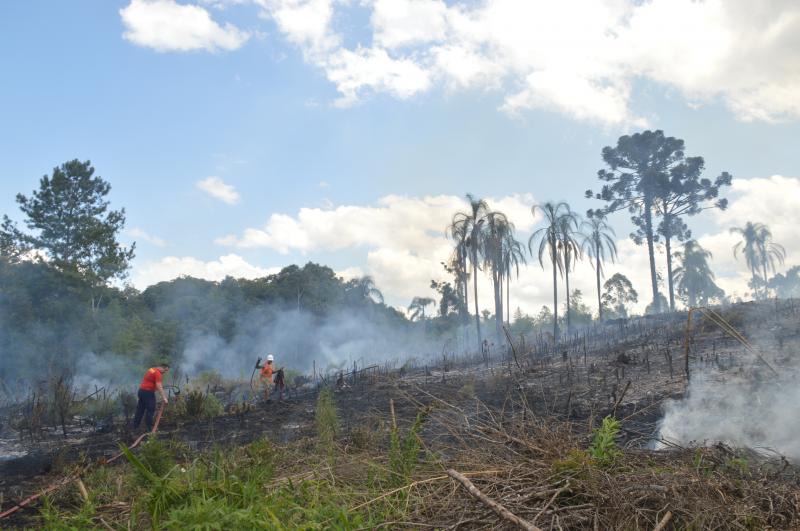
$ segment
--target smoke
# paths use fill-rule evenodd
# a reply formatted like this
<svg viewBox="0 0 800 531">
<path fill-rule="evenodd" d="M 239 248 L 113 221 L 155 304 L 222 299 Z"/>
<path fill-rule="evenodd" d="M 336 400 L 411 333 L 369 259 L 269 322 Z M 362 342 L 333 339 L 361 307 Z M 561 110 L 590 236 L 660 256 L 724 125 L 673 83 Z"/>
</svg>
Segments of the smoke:
<svg viewBox="0 0 800 531">
<path fill-rule="evenodd" d="M 235 336 L 229 343 L 217 335 L 198 332 L 190 334 L 180 360 L 180 370 L 189 375 L 213 369 L 228 378 L 240 378 L 250 374 L 258 357 L 265 358 L 268 353 L 275 355 L 275 365 L 309 374 L 314 367 L 319 371 L 346 368 L 356 362 L 359 366 L 392 360 L 424 359 L 434 355 L 440 342 L 425 338 L 421 327 L 401 326 L 378 319 L 364 311 L 353 313 L 340 312 L 323 318 L 301 310 L 280 311 L 267 307 L 250 312 L 238 319 Z"/>
<path fill-rule="evenodd" d="M 767 371 L 763 364 L 755 361 L 723 370 L 711 364 L 704 367 L 696 366 L 685 397 L 680 400 L 669 401 L 665 406 L 665 414 L 660 425 L 660 435 L 663 439 L 683 445 L 694 444 L 706 445 L 721 442 L 737 447 L 746 447 L 765 452 L 772 451 L 783 455 L 796 462 L 800 462 L 800 418 L 797 414 L 797 405 L 800 401 L 800 372 L 797 359 L 788 358 L 780 360 L 779 377 Z"/>
</svg>

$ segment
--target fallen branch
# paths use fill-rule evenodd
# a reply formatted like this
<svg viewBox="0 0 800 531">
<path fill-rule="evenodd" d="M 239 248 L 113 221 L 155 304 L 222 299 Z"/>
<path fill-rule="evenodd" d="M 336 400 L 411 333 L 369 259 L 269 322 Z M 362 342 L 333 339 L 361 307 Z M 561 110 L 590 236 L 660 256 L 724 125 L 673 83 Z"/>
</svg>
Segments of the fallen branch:
<svg viewBox="0 0 800 531">
<path fill-rule="evenodd" d="M 493 510 L 497 514 L 504 519 L 527 531 L 542 531 L 541 529 L 512 513 L 499 503 L 489 498 L 478 489 L 467 477 L 452 469 L 448 469 L 447 474 L 465 487 L 469 493 Z"/>
<path fill-rule="evenodd" d="M 660 531 L 664 530 L 672 518 L 673 515 L 672 515 L 671 511 L 667 511 L 667 512 L 664 516 L 655 527 L 652 531 Z"/>
</svg>

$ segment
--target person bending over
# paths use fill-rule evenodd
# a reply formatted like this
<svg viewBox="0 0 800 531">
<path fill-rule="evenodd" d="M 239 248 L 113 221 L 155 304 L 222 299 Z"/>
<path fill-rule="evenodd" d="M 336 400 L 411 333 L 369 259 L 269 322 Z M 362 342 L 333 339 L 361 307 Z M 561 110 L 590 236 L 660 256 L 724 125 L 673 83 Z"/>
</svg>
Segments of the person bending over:
<svg viewBox="0 0 800 531">
<path fill-rule="evenodd" d="M 163 375 L 169 371 L 170 367 L 168 363 L 164 362 L 147 370 L 143 378 L 138 391 L 138 400 L 137 407 L 133 423 L 133 428 L 138 429 L 143 416 L 148 430 L 152 432 L 153 424 L 153 419 L 156 407 L 156 390 L 160 393 L 162 400 L 165 405 L 168 403 L 167 397 L 162 384 Z"/>
</svg>

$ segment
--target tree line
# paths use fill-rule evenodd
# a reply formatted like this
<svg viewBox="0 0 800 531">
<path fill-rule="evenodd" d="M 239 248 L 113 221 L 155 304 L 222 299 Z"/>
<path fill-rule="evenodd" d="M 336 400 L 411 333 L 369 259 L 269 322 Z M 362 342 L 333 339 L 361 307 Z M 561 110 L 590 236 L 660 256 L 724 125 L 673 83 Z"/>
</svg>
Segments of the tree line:
<svg viewBox="0 0 800 531">
<path fill-rule="evenodd" d="M 579 260 L 588 259 L 595 272 L 598 320 L 603 321 L 607 316 L 626 317 L 626 304 L 638 301 L 638 294 L 627 277 L 617 272 L 601 287 L 605 264 L 617 260 L 616 235 L 608 220 L 615 212 L 628 211 L 635 230 L 629 235 L 635 244 L 647 246 L 652 299 L 645 311 L 652 313 L 676 310 L 676 296 L 690 307 L 724 299 L 725 293 L 716 283 L 709 261 L 712 257 L 693 237 L 686 220 L 708 209 L 726 209 L 729 203 L 720 193 L 732 183 L 732 175 L 724 171 L 713 179 L 704 176 L 705 164 L 703 157 L 686 155 L 683 140 L 650 130 L 618 138 L 616 145 L 602 148 L 604 166 L 597 175 L 603 186 L 597 191 L 587 190 L 585 196 L 605 204 L 587 211 L 585 219 L 565 202 L 547 202 L 531 206 L 532 216 L 542 218 L 542 226 L 533 232 L 527 243 L 527 253 L 543 267 L 549 265 L 552 277 L 553 301 L 551 315 L 540 314 L 538 321 L 550 320 L 554 342 L 560 339 L 562 321 L 559 317 L 558 294 L 559 279 L 565 283 L 564 324 L 568 333 L 572 330 L 575 307 L 571 298 L 581 294 L 570 289 L 570 276 Z M 452 255 L 444 267 L 453 277 L 453 282 L 433 282 L 432 287 L 441 294 L 440 316 L 455 312 L 466 330 L 470 315 L 470 289 L 474 308 L 474 323 L 479 347 L 484 338 L 479 308 L 477 285 L 479 270 L 490 276 L 494 297 L 494 328 L 496 340 L 500 340 L 504 317 L 510 325 L 510 286 L 526 259 L 525 246 L 515 238 L 515 228 L 504 213 L 490 209 L 485 200 L 467 193 L 468 208 L 454 214 L 446 233 L 454 242 Z M 785 259 L 785 249 L 772 240 L 771 232 L 764 224 L 747 221 L 743 228 L 731 228 L 742 240 L 733 248 L 735 256 L 743 256 L 752 276 L 750 286 L 757 297 L 766 298 L 770 287 L 780 296 L 800 296 L 799 267 L 768 278 Z M 660 292 L 661 275 L 656 266 L 655 244 L 663 242 L 666 253 L 666 296 Z M 423 302 L 418 298 L 411 303 L 417 308 Z M 676 242 L 682 243 L 682 249 L 675 251 Z"/>
</svg>

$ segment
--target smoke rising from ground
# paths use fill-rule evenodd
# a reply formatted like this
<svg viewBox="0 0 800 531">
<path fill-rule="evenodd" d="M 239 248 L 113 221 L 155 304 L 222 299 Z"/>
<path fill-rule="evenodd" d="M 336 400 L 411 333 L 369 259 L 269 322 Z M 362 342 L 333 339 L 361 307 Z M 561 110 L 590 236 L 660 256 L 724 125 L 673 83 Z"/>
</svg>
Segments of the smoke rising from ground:
<svg viewBox="0 0 800 531">
<path fill-rule="evenodd" d="M 274 354 L 276 367 L 283 367 L 310 374 L 314 366 L 318 372 L 333 369 L 346 369 L 355 361 L 359 366 L 391 360 L 404 361 L 413 358 L 426 358 L 436 351 L 436 343 L 426 339 L 420 327 L 402 327 L 383 322 L 376 322 L 362 312 L 352 313 L 337 313 L 331 316 L 319 317 L 301 310 L 277 311 L 263 307 L 241 318 L 237 326 L 238 333 L 228 344 L 220 336 L 195 332 L 190 334 L 180 362 L 180 369 L 188 375 L 212 369 L 229 379 L 249 376 L 258 357 L 265 358 L 268 353 Z"/>
<path fill-rule="evenodd" d="M 792 366 L 780 365 L 778 378 L 757 362 L 729 368 L 721 372 L 716 366 L 695 367 L 686 395 L 682 400 L 669 401 L 665 406 L 665 414 L 660 426 L 660 436 L 669 441 L 684 445 L 691 443 L 703 445 L 720 442 L 739 447 L 747 447 L 763 451 L 775 451 L 796 462 L 800 462 L 800 417 L 797 413 L 797 406 L 800 402 L 800 373 L 797 360 L 791 358 L 780 361 L 790 361 Z"/>
</svg>

